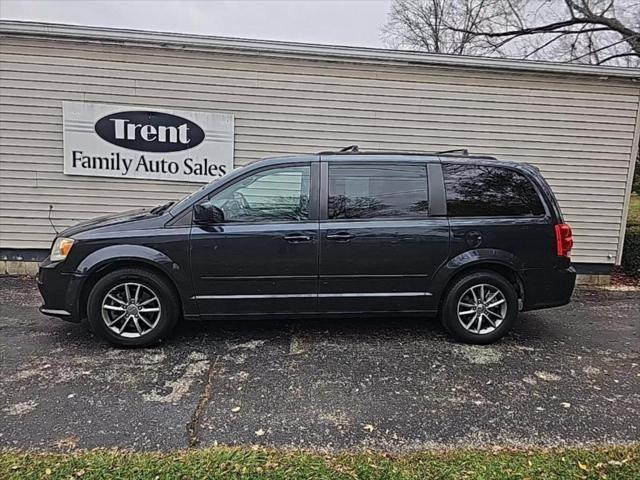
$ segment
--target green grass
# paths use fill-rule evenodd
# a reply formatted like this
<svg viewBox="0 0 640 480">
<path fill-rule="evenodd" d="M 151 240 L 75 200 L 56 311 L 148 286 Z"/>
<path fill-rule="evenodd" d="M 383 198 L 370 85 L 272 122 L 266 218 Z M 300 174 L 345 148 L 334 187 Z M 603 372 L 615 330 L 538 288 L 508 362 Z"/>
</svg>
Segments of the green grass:
<svg viewBox="0 0 640 480">
<path fill-rule="evenodd" d="M 63 454 L 10 451 L 0 452 L 0 479 L 105 479 L 109 478 L 130 479 L 259 479 L 425 479 L 564 479 L 640 479 L 640 444 L 634 446 L 586 449 L 516 450 L 461 450 L 412 454 L 395 457 L 378 453 L 325 455 L 296 451 L 281 451 L 245 448 L 218 448 L 170 453 L 133 453 L 99 450 Z"/>
<path fill-rule="evenodd" d="M 631 194 L 629 209 L 627 221 L 627 225 L 640 225 L 640 195 L 636 194 Z"/>
</svg>

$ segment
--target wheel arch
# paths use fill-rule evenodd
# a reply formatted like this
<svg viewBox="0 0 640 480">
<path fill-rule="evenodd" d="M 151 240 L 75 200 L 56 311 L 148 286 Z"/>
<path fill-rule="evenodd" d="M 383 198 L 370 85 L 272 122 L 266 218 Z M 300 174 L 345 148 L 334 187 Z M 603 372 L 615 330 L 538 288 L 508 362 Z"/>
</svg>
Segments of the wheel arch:
<svg viewBox="0 0 640 480">
<path fill-rule="evenodd" d="M 444 300 L 452 285 L 462 277 L 480 271 L 490 271 L 498 274 L 505 278 L 513 285 L 517 295 L 520 309 L 524 302 L 525 298 L 525 293 L 524 282 L 521 274 L 516 267 L 512 264 L 497 260 L 480 259 L 476 261 L 463 264 L 451 272 L 443 283 L 442 289 L 439 293 L 438 306 L 438 311 L 441 311 Z"/>
<path fill-rule="evenodd" d="M 138 268 L 152 272 L 164 278 L 175 293 L 181 314 L 185 314 L 185 302 L 189 302 L 189 295 L 185 296 L 183 289 L 190 288 L 190 281 L 178 266 L 161 252 L 145 247 L 141 247 L 128 250 L 125 256 L 120 248 L 107 253 L 102 250 L 111 250 L 111 247 L 100 250 L 89 256 L 78 266 L 78 272 L 82 273 L 84 280 L 80 286 L 80 290 L 76 301 L 76 305 L 79 318 L 84 319 L 87 314 L 87 300 L 92 289 L 101 277 L 116 270 L 126 268 Z M 177 276 L 174 272 L 178 272 Z"/>
</svg>

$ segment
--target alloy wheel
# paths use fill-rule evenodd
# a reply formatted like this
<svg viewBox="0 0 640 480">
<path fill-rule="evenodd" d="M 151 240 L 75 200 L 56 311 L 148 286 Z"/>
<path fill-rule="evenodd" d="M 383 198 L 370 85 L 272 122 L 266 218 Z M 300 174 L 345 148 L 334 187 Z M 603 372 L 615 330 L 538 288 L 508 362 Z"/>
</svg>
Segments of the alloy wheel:
<svg viewBox="0 0 640 480">
<path fill-rule="evenodd" d="M 103 320 L 108 328 L 119 336 L 127 338 L 135 338 L 143 336 L 155 328 L 161 318 L 161 306 L 159 298 L 153 290 L 147 286 L 137 282 L 126 282 L 117 285 L 108 291 L 101 304 L 101 311 Z"/>
<path fill-rule="evenodd" d="M 488 334 L 496 330 L 502 323 L 505 319 L 507 314 L 507 304 L 506 297 L 500 289 L 492 285 L 483 283 L 475 285 L 466 290 L 461 296 L 458 302 L 457 309 L 457 316 L 460 323 L 466 330 L 472 333 L 481 335 Z"/>
</svg>

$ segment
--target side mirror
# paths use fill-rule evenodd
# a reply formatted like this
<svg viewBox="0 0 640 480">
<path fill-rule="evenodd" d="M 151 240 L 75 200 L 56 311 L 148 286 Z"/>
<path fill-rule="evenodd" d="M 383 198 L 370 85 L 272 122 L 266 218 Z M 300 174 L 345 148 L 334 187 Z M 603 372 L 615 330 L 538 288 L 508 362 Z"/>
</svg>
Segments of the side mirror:
<svg viewBox="0 0 640 480">
<path fill-rule="evenodd" d="M 218 207 L 208 202 L 204 202 L 194 206 L 193 215 L 193 222 L 200 225 L 207 225 L 224 223 L 224 212 Z"/>
</svg>

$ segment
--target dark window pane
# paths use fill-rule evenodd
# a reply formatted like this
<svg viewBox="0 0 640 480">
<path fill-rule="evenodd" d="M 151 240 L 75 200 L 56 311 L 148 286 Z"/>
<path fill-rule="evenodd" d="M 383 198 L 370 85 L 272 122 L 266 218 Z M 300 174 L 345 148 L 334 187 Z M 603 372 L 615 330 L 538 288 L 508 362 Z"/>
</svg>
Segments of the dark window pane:
<svg viewBox="0 0 640 480">
<path fill-rule="evenodd" d="M 428 205 L 426 165 L 336 165 L 329 165 L 329 194 L 328 213 L 330 219 L 361 219 L 370 218 L 426 216 L 428 212 Z"/>
<path fill-rule="evenodd" d="M 449 164 L 443 164 L 443 168 L 446 191 L 448 215 L 453 217 L 468 216 L 527 216 L 544 214 L 543 206 L 536 190 L 530 181 L 523 175 L 511 169 L 489 166 Z"/>
</svg>

